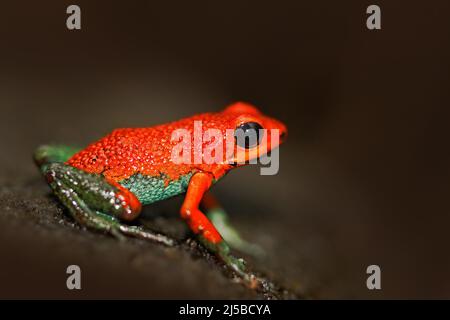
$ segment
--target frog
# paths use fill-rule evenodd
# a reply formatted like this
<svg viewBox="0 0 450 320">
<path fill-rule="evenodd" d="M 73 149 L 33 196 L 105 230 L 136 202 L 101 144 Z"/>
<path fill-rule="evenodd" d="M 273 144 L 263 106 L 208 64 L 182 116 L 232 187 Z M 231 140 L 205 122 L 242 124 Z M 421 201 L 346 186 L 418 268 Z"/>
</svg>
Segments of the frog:
<svg viewBox="0 0 450 320">
<path fill-rule="evenodd" d="M 256 106 L 245 102 L 234 102 L 218 112 L 207 112 L 164 124 L 140 128 L 118 128 L 83 149 L 66 145 L 54 144 L 41 145 L 34 151 L 34 160 L 52 192 L 67 210 L 74 220 L 84 227 L 111 235 L 119 239 L 131 237 L 152 241 L 168 246 L 176 246 L 176 241 L 170 237 L 132 223 L 140 214 L 143 206 L 184 194 L 184 200 L 180 210 L 180 215 L 207 250 L 214 255 L 235 273 L 248 279 L 249 273 L 245 260 L 234 255 L 231 248 L 249 248 L 256 251 L 257 247 L 251 245 L 240 237 L 236 230 L 229 222 L 225 211 L 209 189 L 231 170 L 242 166 L 269 153 L 283 142 L 287 134 L 287 128 L 281 121 L 263 114 Z M 200 134 L 210 129 L 218 130 L 219 134 L 218 140 L 232 141 L 232 153 L 228 152 L 216 162 L 186 162 L 174 161 L 173 150 L 181 142 L 173 137 L 173 132 L 180 130 L 195 135 L 196 126 L 200 121 L 202 125 Z M 245 134 L 253 133 L 256 139 L 244 139 L 244 143 L 238 143 L 235 133 L 238 129 Z M 202 154 L 203 150 L 194 145 L 187 148 L 195 155 Z M 272 140 L 269 135 L 278 135 Z M 200 146 L 204 147 L 205 142 L 201 142 Z M 266 139 L 261 139 L 262 135 L 266 135 Z M 220 225 L 220 232 L 215 225 Z M 222 234 L 227 234 L 226 240 Z"/>
</svg>

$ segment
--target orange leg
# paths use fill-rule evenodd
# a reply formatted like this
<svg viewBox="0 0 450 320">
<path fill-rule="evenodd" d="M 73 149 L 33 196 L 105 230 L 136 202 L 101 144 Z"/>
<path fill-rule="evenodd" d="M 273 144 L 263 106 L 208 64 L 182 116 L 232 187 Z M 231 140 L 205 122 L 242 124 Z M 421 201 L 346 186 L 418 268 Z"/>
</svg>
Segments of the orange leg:
<svg viewBox="0 0 450 320">
<path fill-rule="evenodd" d="M 195 234 L 199 234 L 212 244 L 216 244 L 224 240 L 214 226 L 204 214 L 199 210 L 199 206 L 205 192 L 210 188 L 212 181 L 212 176 L 206 173 L 196 173 L 190 180 L 188 188 L 184 202 L 181 208 L 181 215 L 188 223 L 191 229 Z"/>
<path fill-rule="evenodd" d="M 199 206 L 205 193 L 211 186 L 213 177 L 207 173 L 200 172 L 195 174 L 191 177 L 185 199 L 181 209 L 181 215 L 188 223 L 192 231 L 200 236 L 200 240 L 207 248 L 216 253 L 223 262 L 244 278 L 248 278 L 249 276 L 245 270 L 245 266 L 242 259 L 238 259 L 231 255 L 229 247 L 215 227 L 207 217 L 200 211 Z"/>
</svg>

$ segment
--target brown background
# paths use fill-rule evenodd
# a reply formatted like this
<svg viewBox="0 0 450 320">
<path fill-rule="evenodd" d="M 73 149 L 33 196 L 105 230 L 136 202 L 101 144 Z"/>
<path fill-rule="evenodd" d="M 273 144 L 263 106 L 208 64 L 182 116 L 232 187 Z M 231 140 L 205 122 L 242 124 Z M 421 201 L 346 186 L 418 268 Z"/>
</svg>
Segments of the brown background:
<svg viewBox="0 0 450 320">
<path fill-rule="evenodd" d="M 448 1 L 376 1 L 382 10 L 382 31 L 368 31 L 365 26 L 367 1 L 244 1 L 75 1 L 82 9 L 82 31 L 67 31 L 65 24 L 67 1 L 17 1 L 13 4 L 2 4 L 0 19 L 0 131 L 1 167 L 0 182 L 0 297 L 96 297 L 227 298 L 254 297 L 242 288 L 228 283 L 222 274 L 187 256 L 136 242 L 120 245 L 110 238 L 72 228 L 69 219 L 65 219 L 30 159 L 36 145 L 52 142 L 84 145 L 117 127 L 149 126 L 202 112 L 219 110 L 234 100 L 251 101 L 267 113 L 287 123 L 290 138 L 282 148 L 280 173 L 275 176 L 259 176 L 256 166 L 233 171 L 215 190 L 246 238 L 265 246 L 269 258 L 254 263 L 286 286 L 324 298 L 450 298 L 448 232 L 450 224 L 448 131 L 450 30 Z M 71 293 L 65 289 L 65 265 L 80 264 L 83 271 L 83 291 Z M 382 269 L 382 291 L 375 292 L 365 289 L 366 266 L 377 263 Z M 174 212 L 180 200 L 175 198 L 163 211 Z M 158 205 L 147 212 L 161 211 Z M 169 217 L 177 224 L 176 213 Z"/>
</svg>

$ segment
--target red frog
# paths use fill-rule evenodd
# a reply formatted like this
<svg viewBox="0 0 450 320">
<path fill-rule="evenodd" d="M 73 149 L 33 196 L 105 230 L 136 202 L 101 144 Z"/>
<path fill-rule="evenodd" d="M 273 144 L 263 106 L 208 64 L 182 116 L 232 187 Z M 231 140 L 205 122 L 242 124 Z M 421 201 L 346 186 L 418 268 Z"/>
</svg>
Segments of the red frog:
<svg viewBox="0 0 450 320">
<path fill-rule="evenodd" d="M 107 232 L 121 239 L 125 235 L 156 241 L 168 245 L 173 245 L 174 241 L 163 235 L 124 222 L 133 220 L 139 215 L 142 206 L 181 194 L 187 193 L 180 211 L 193 233 L 197 234 L 204 245 L 213 252 L 228 266 L 241 275 L 246 275 L 245 266 L 242 259 L 235 258 L 231 253 L 227 243 L 208 217 L 210 213 L 224 212 L 208 191 L 212 185 L 232 169 L 264 155 L 277 146 L 287 133 L 286 127 L 280 122 L 264 115 L 255 107 L 246 103 L 239 102 L 231 105 L 220 112 L 200 114 L 174 122 L 146 128 L 132 128 L 118 129 L 81 150 L 65 146 L 41 146 L 35 151 L 34 158 L 52 190 L 77 222 L 90 228 Z M 205 148 L 213 142 L 222 142 L 227 147 L 232 142 L 232 152 L 226 152 L 214 162 L 197 161 L 191 160 L 199 155 L 201 161 Z M 192 161 L 174 161 L 174 150 L 181 145 L 180 139 L 174 138 L 174 132 L 183 132 L 190 141 L 184 141 L 182 150 L 187 152 L 187 159 Z M 197 132 L 201 136 L 210 131 L 211 128 L 220 134 L 218 141 L 195 141 Z M 245 134 L 253 133 L 256 139 L 234 139 L 238 129 Z M 200 209 L 201 204 L 207 210 L 206 216 Z M 231 227 L 221 229 L 233 234 Z M 270 139 L 273 134 L 279 135 L 274 139 Z M 243 243 L 236 235 L 237 243 Z"/>
</svg>

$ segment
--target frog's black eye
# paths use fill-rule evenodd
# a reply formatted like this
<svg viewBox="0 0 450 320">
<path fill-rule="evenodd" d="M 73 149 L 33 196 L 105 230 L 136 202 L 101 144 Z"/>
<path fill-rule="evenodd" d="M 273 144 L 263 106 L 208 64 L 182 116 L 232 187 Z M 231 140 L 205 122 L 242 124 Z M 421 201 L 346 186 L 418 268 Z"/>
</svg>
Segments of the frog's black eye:
<svg viewBox="0 0 450 320">
<path fill-rule="evenodd" d="M 247 122 L 238 126 L 235 130 L 235 137 L 237 145 L 243 148 L 249 149 L 259 145 L 262 137 L 262 132 L 259 130 L 264 128 L 259 123 L 253 122 Z"/>
</svg>

